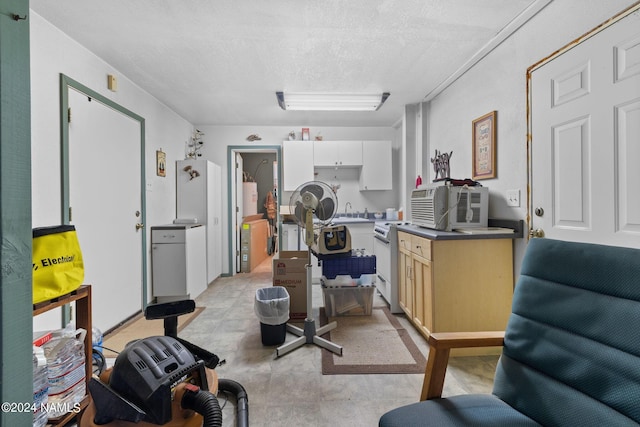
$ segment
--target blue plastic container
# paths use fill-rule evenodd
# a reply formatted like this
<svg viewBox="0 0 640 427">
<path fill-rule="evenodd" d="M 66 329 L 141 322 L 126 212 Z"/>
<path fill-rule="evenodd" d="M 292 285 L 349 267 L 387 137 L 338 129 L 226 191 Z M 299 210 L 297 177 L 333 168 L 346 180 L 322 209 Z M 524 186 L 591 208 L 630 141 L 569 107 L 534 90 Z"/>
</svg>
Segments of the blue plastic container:
<svg viewBox="0 0 640 427">
<path fill-rule="evenodd" d="M 358 278 L 363 274 L 376 274 L 376 259 L 375 255 L 355 256 L 349 255 L 347 256 L 340 256 L 323 258 L 322 267 L 322 275 L 329 279 L 334 279 L 339 275 L 348 275 L 354 278 Z"/>
</svg>

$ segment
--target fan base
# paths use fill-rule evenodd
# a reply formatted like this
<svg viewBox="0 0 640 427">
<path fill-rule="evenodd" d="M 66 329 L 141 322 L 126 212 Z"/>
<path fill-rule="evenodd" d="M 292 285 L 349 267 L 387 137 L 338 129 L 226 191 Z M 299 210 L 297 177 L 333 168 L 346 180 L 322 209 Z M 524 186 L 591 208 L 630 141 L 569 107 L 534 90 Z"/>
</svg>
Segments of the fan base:
<svg viewBox="0 0 640 427">
<path fill-rule="evenodd" d="M 314 344 L 326 349 L 340 356 L 342 356 L 343 347 L 321 337 L 320 336 L 337 327 L 337 323 L 334 321 L 326 325 L 321 327 L 316 330 L 316 325 L 315 320 L 311 318 L 307 318 L 304 322 L 304 330 L 298 327 L 290 324 L 286 325 L 287 331 L 298 336 L 298 338 L 288 343 L 284 344 L 276 349 L 276 357 L 284 355 L 306 344 Z"/>
<path fill-rule="evenodd" d="M 298 336 L 298 338 L 288 343 L 284 344 L 276 349 L 276 357 L 286 354 L 306 344 L 314 344 L 324 348 L 338 355 L 342 356 L 343 347 L 336 344 L 319 336 L 337 327 L 337 322 L 333 322 L 321 327 L 316 332 L 316 323 L 312 316 L 312 291 L 311 287 L 312 279 L 312 265 L 309 263 L 305 265 L 306 271 L 307 299 L 307 317 L 304 322 L 304 330 L 287 323 L 286 330 Z M 309 246 L 308 253 L 308 260 L 311 261 L 311 249 Z"/>
</svg>

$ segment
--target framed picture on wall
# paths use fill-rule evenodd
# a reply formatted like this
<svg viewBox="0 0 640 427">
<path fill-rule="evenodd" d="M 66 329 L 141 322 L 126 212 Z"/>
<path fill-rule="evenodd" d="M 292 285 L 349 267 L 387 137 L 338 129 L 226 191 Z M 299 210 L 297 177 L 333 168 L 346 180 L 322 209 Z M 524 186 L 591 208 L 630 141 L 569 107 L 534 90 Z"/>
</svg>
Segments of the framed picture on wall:
<svg viewBox="0 0 640 427">
<path fill-rule="evenodd" d="M 472 179 L 476 180 L 487 179 L 496 177 L 496 147 L 497 125 L 497 111 L 493 111 L 472 121 Z"/>
<path fill-rule="evenodd" d="M 158 150 L 157 152 L 156 150 L 157 175 L 163 177 L 167 176 L 166 175 L 166 153 L 160 150 Z"/>
</svg>

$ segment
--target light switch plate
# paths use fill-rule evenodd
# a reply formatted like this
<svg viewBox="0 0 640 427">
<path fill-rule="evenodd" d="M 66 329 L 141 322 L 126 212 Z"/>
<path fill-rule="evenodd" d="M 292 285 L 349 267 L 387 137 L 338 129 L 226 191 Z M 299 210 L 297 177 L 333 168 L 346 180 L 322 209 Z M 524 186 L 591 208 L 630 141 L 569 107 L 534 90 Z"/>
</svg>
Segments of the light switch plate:
<svg viewBox="0 0 640 427">
<path fill-rule="evenodd" d="M 520 191 L 519 189 L 515 189 L 513 190 L 507 190 L 506 194 L 507 198 L 507 205 L 513 207 L 520 207 Z"/>
</svg>

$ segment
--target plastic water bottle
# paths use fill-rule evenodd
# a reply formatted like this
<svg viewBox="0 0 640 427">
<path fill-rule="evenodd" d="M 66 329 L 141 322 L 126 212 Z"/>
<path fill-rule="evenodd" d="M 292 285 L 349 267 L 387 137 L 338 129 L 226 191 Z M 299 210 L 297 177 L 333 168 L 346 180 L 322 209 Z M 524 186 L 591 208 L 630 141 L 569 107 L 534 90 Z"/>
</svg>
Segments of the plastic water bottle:
<svg viewBox="0 0 640 427">
<path fill-rule="evenodd" d="M 45 409 L 48 401 L 48 391 L 49 387 L 47 361 L 42 348 L 34 346 L 33 349 L 33 401 L 34 405 L 33 422 L 33 427 L 41 427 L 45 426 L 48 420 L 48 414 Z"/>
<path fill-rule="evenodd" d="M 92 347 L 96 350 L 102 352 L 103 352 L 103 347 L 102 349 L 103 341 L 103 335 L 100 329 L 96 328 L 97 327 L 92 327 Z"/>
<path fill-rule="evenodd" d="M 48 402 L 53 405 L 48 415 L 53 418 L 60 416 L 69 411 L 76 409 L 86 393 L 84 339 L 86 332 L 82 329 L 65 328 L 62 332 L 62 336 L 56 336 L 42 346 L 47 359 L 49 391 Z"/>
</svg>

